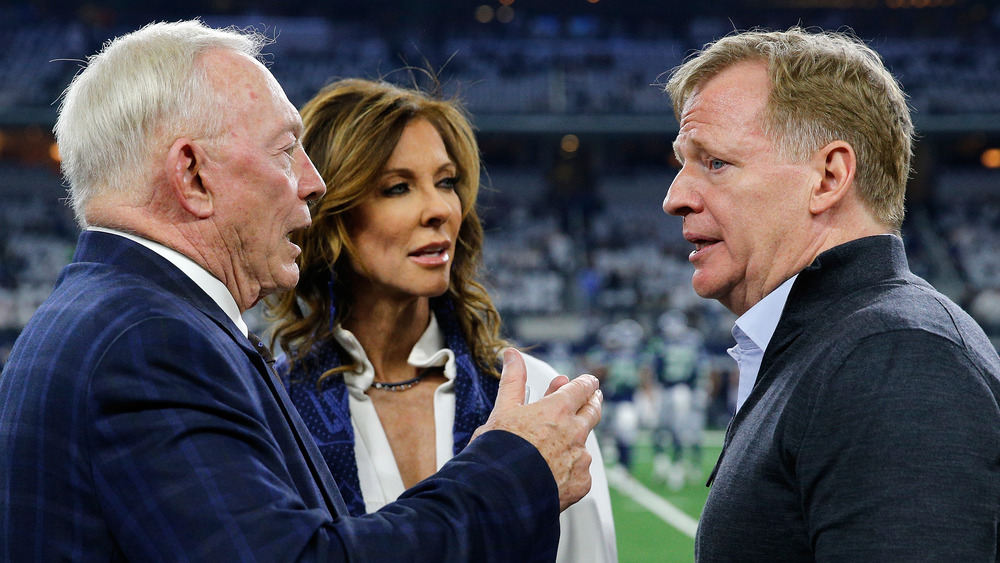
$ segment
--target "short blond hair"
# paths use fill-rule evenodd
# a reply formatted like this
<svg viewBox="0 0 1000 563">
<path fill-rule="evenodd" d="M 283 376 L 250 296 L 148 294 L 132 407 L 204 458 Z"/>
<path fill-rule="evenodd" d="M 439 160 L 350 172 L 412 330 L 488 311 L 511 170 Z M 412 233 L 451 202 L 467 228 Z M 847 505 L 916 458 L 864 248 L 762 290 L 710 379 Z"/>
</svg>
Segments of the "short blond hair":
<svg viewBox="0 0 1000 563">
<path fill-rule="evenodd" d="M 665 88 L 672 100 L 675 114 L 679 120 L 686 102 L 697 88 L 727 68 L 742 62 L 759 61 L 766 64 L 772 87 L 762 118 L 763 130 L 776 144 L 781 155 L 790 160 L 805 160 L 816 150 L 835 140 L 849 142 L 857 156 L 856 189 L 861 200 L 882 224 L 898 233 L 903 221 L 906 184 L 909 176 L 914 132 L 906 96 L 877 53 L 851 33 L 826 31 L 810 32 L 797 26 L 785 31 L 772 32 L 760 30 L 734 33 L 707 45 L 674 70 Z"/>
</svg>

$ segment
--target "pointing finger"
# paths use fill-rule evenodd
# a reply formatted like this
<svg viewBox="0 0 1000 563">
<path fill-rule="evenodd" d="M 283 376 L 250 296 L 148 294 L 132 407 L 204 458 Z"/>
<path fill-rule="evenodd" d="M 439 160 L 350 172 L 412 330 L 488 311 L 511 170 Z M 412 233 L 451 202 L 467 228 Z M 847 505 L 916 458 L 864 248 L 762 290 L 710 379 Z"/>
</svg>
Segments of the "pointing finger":
<svg viewBox="0 0 1000 563">
<path fill-rule="evenodd" d="M 495 410 L 503 410 L 524 404 L 526 380 L 526 368 L 523 358 L 519 352 L 512 348 L 508 348 L 503 351 L 504 362 L 495 406 Z"/>
</svg>

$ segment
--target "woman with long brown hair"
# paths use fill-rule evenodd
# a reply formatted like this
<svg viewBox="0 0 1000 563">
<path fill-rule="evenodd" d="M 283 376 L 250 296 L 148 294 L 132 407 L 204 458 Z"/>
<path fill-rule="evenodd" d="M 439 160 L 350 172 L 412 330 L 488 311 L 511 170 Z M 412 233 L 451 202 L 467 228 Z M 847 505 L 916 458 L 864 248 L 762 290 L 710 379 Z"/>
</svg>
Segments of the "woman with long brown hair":
<svg viewBox="0 0 1000 563">
<path fill-rule="evenodd" d="M 302 144 L 326 182 L 327 194 L 312 207 L 313 223 L 307 230 L 293 233 L 292 239 L 302 250 L 297 289 L 270 302 L 270 314 L 276 319 L 275 338 L 286 353 L 276 366 L 330 467 L 353 515 L 373 512 L 431 474 L 467 445 L 475 429 L 486 421 L 498 392 L 499 352 L 508 345 L 500 335 L 500 318 L 487 292 L 476 280 L 484 234 L 475 208 L 480 176 L 479 149 L 467 116 L 458 103 L 383 82 L 353 79 L 333 82 L 304 107 Z M 609 497 L 600 453 L 592 435 L 587 447 L 593 457 L 591 493 L 561 516 L 560 561 L 616 561 L 616 552 Z M 531 398 L 541 398 L 557 372 L 543 362 L 525 354 Z"/>
</svg>

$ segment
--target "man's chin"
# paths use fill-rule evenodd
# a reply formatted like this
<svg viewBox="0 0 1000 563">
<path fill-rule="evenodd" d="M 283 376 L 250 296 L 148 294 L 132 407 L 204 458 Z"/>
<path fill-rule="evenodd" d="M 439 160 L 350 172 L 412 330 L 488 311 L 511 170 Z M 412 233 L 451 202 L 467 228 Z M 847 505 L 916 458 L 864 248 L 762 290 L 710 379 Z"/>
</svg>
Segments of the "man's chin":
<svg viewBox="0 0 1000 563">
<path fill-rule="evenodd" d="M 699 279 L 697 271 L 692 280 L 692 286 L 696 294 L 703 299 L 716 300 L 731 310 L 729 302 L 732 296 L 732 288 L 727 284 L 720 283 L 716 280 Z"/>
<path fill-rule="evenodd" d="M 702 271 L 696 270 L 692 277 L 692 287 L 697 295 L 705 299 L 718 299 L 720 294 L 722 293 L 720 285 L 716 281 L 709 279 L 707 275 Z"/>
<path fill-rule="evenodd" d="M 268 289 L 261 292 L 261 297 L 263 298 L 271 295 L 282 294 L 294 290 L 297 282 L 296 278 L 296 282 L 288 283 L 284 283 L 280 284 L 273 288 Z"/>
<path fill-rule="evenodd" d="M 278 276 L 275 276 L 274 283 L 274 287 L 269 289 L 268 294 L 283 293 L 293 290 L 296 286 L 299 280 L 300 276 L 298 265 L 294 261 L 291 265 L 282 270 Z"/>
<path fill-rule="evenodd" d="M 261 285 L 257 299 L 254 304 L 255 305 L 269 296 L 272 295 L 285 293 L 294 289 L 298 282 L 299 276 L 297 267 L 292 271 L 283 272 L 284 275 L 279 276 L 275 276 L 271 284 Z"/>
</svg>

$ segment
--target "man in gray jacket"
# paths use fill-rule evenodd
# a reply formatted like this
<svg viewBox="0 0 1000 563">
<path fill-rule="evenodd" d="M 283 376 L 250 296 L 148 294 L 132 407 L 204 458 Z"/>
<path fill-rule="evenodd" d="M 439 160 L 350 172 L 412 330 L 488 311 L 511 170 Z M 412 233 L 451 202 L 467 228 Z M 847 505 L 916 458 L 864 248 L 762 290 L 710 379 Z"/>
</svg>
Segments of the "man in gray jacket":
<svg viewBox="0 0 1000 563">
<path fill-rule="evenodd" d="M 740 32 L 713 43 L 674 71 L 667 86 L 681 127 L 673 147 L 682 165 L 663 203 L 664 211 L 684 218 L 684 237 L 692 243 L 693 287 L 702 297 L 717 299 L 739 317 L 733 330 L 737 345 L 731 352 L 740 367 L 738 406 L 715 471 L 696 540 L 696 556 L 703 561 L 997 561 L 1000 496 L 1000 359 L 982 330 L 960 308 L 909 271 L 900 234 L 913 131 L 904 95 L 875 52 L 855 38 L 840 33 L 808 33 L 795 27 L 787 32 Z"/>
</svg>

